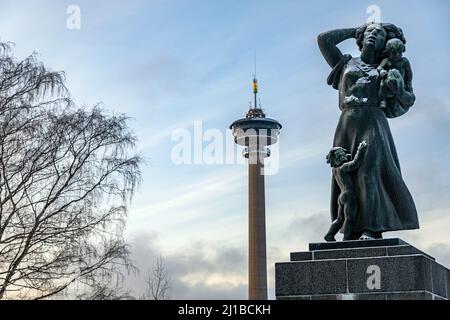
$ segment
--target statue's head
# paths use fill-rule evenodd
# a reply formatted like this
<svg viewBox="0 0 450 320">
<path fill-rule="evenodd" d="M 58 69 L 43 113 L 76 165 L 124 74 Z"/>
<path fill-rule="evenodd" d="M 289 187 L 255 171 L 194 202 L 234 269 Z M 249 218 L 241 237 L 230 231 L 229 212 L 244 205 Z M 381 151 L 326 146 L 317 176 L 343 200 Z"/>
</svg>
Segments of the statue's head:
<svg viewBox="0 0 450 320">
<path fill-rule="evenodd" d="M 388 41 L 395 38 L 401 41 L 404 45 L 406 42 L 402 29 L 392 24 L 388 23 L 369 23 L 371 24 L 366 24 L 356 30 L 356 39 L 358 47 L 361 51 L 366 50 L 374 50 L 382 53 L 385 49 Z"/>
<path fill-rule="evenodd" d="M 345 149 L 341 147 L 335 147 L 330 150 L 330 151 L 326 158 L 327 162 L 328 163 L 329 163 L 331 167 L 338 167 L 345 163 L 350 161 L 351 159 L 351 154 Z"/>
<path fill-rule="evenodd" d="M 405 50 L 405 46 L 403 42 L 399 39 L 395 38 L 388 41 L 387 41 L 386 45 L 386 49 L 385 51 L 388 58 L 393 61 L 397 61 L 401 60 L 402 57 Z"/>
</svg>

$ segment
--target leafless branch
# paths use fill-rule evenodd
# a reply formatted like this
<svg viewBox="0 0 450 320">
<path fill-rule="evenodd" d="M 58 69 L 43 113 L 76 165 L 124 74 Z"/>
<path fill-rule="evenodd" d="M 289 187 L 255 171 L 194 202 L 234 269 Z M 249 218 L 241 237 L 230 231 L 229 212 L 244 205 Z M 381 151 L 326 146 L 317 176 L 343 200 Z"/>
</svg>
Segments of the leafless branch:
<svg viewBox="0 0 450 320">
<path fill-rule="evenodd" d="M 152 269 L 148 271 L 145 281 L 147 286 L 147 291 L 143 297 L 144 299 L 159 300 L 170 300 L 170 295 L 169 291 L 170 289 L 170 281 L 165 263 L 162 257 L 163 256 L 159 256 L 156 261 Z"/>
<path fill-rule="evenodd" d="M 106 289 L 99 290 L 100 285 L 116 274 L 118 266 L 132 267 L 129 257 L 129 251 L 122 237 L 128 204 L 139 182 L 140 176 L 139 165 L 141 161 L 140 157 L 129 153 L 137 140 L 127 126 L 127 117 L 123 115 L 107 115 L 100 104 L 91 108 L 79 108 L 74 105 L 64 84 L 65 78 L 63 73 L 50 71 L 32 55 L 19 62 L 11 54 L 11 44 L 0 43 L 0 298 L 17 298 L 38 299 L 49 298 L 81 283 L 86 287 L 98 289 L 97 297 L 106 296 Z"/>
</svg>

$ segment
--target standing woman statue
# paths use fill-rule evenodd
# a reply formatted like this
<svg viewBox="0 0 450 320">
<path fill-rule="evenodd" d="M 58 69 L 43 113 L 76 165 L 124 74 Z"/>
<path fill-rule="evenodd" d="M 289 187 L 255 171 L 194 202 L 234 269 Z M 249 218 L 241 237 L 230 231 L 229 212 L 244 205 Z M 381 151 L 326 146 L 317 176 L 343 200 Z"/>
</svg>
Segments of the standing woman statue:
<svg viewBox="0 0 450 320">
<path fill-rule="evenodd" d="M 382 77 L 377 69 L 382 61 L 387 58 L 386 43 L 392 39 L 399 39 L 404 45 L 406 42 L 402 30 L 393 24 L 379 24 L 373 23 L 357 28 L 339 29 L 326 32 L 318 35 L 318 44 L 325 59 L 332 69 L 327 83 L 339 91 L 339 105 L 341 113 L 334 137 L 333 147 L 347 149 L 354 157 L 361 141 L 367 141 L 367 146 L 359 168 L 349 174 L 355 187 L 358 204 L 352 223 L 350 240 L 382 238 L 382 233 L 389 231 L 415 229 L 419 228 L 417 213 L 413 199 L 402 177 L 396 149 L 387 119 L 398 117 L 406 113 L 415 101 L 412 85 L 412 72 L 405 78 L 397 69 L 392 69 Z M 342 54 L 336 45 L 350 38 L 355 38 L 361 53 L 360 58 Z M 338 199 L 341 191 L 333 176 L 331 202 L 331 217 L 334 222 L 338 217 Z M 385 97 L 380 97 L 381 80 L 386 91 Z"/>
</svg>

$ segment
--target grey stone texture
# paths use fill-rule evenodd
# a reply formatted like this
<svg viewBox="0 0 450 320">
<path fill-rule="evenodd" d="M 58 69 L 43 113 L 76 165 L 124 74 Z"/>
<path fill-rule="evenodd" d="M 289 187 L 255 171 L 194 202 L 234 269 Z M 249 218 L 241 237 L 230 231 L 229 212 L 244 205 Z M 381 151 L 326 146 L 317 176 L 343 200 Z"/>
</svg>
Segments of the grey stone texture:
<svg viewBox="0 0 450 320">
<path fill-rule="evenodd" d="M 292 261 L 308 261 L 313 260 L 313 252 L 309 251 L 305 251 L 307 252 L 292 252 L 290 255 L 291 262 Z"/>
<path fill-rule="evenodd" d="M 310 244 L 310 252 L 291 252 L 291 261 L 275 263 L 275 276 L 276 298 L 282 300 L 290 300 L 294 299 L 305 300 L 435 300 L 450 299 L 450 270 L 436 262 L 434 258 L 400 239 L 381 239 L 383 240 L 349 241 L 332 243 Z M 368 285 L 374 274 L 370 270 L 374 265 L 380 269 L 379 286 Z"/>
<path fill-rule="evenodd" d="M 411 256 L 387 257 L 382 257 L 358 259 L 351 259 L 347 260 L 348 287 L 349 292 L 359 293 L 382 292 L 398 292 L 422 290 L 432 292 L 430 260 L 422 255 L 413 255 Z M 366 284 L 368 276 L 366 272 L 369 266 L 380 266 L 381 272 L 381 289 L 377 290 L 370 290 Z"/>
<path fill-rule="evenodd" d="M 359 248 L 367 247 L 392 246 L 404 245 L 408 244 L 402 240 L 398 238 L 393 238 L 389 239 L 366 240 L 350 241 L 339 241 L 335 242 L 313 243 L 309 243 L 309 250 L 312 251 L 319 250 L 336 249 Z"/>
<path fill-rule="evenodd" d="M 390 247 L 385 246 L 375 247 L 367 247 L 344 249 L 346 248 L 339 249 L 319 250 L 299 252 L 294 252 L 290 253 L 291 261 L 302 261 L 336 259 L 351 258 L 370 257 L 393 256 L 416 255 L 416 254 L 423 255 L 434 261 L 434 258 L 418 249 L 408 244 L 403 245 L 397 245 Z M 373 241 L 379 241 L 378 239 Z"/>
<path fill-rule="evenodd" d="M 277 287 L 277 295 L 281 296 L 315 294 L 338 294 L 346 291 L 346 260 L 337 260 L 335 261 L 306 261 L 299 263 L 288 263 L 276 264 L 276 282 L 281 285 Z"/>
</svg>

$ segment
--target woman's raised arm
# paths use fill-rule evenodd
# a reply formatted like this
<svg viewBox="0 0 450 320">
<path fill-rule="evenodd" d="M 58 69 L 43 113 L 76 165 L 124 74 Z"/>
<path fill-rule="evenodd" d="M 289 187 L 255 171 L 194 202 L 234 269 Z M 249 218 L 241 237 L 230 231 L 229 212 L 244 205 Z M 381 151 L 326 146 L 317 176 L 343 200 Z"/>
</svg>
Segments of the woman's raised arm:
<svg viewBox="0 0 450 320">
<path fill-rule="evenodd" d="M 330 66 L 334 68 L 339 61 L 344 57 L 342 53 L 336 45 L 346 40 L 351 38 L 355 38 L 357 28 L 349 28 L 347 29 L 339 29 L 333 30 L 319 34 L 318 39 L 318 44 L 322 54 L 325 59 Z"/>
</svg>

